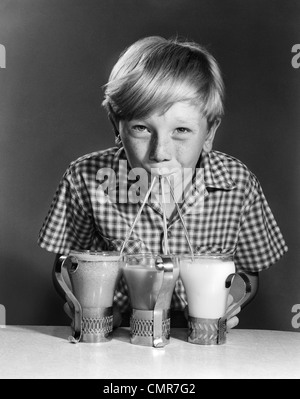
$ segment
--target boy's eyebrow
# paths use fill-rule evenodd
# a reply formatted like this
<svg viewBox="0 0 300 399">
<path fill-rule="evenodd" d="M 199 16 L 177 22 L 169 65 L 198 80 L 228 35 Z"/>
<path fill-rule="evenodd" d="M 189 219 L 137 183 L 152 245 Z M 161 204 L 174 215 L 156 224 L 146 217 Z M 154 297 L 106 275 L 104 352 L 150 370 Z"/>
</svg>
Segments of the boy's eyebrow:
<svg viewBox="0 0 300 399">
<path fill-rule="evenodd" d="M 196 118 L 184 118 L 178 117 L 180 118 L 175 118 L 175 122 L 177 123 L 184 124 L 193 124 L 198 123 L 198 119 Z"/>
<path fill-rule="evenodd" d="M 188 119 L 182 118 L 176 118 L 176 122 L 186 124 L 184 123 L 193 122 L 193 120 L 189 118 Z"/>
</svg>

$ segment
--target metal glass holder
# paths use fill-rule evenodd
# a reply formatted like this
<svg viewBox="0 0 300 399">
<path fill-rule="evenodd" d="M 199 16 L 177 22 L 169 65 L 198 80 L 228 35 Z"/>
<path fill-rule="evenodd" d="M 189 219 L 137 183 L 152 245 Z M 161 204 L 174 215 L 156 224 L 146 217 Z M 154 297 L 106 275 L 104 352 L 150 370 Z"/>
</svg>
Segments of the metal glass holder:
<svg viewBox="0 0 300 399">
<path fill-rule="evenodd" d="M 159 175 L 154 177 L 141 206 L 127 235 L 123 243 L 120 253 L 122 255 L 138 220 L 154 186 L 155 182 L 159 179 L 159 183 L 162 191 L 163 228 L 165 246 L 164 247 L 164 256 L 161 257 L 161 262 L 156 262 L 156 268 L 164 272 L 162 285 L 153 311 L 149 311 L 133 309 L 130 323 L 131 335 L 131 343 L 139 345 L 144 345 L 158 347 L 162 347 L 169 343 L 170 331 L 170 314 L 169 309 L 165 309 L 165 298 L 167 294 L 172 288 L 174 273 L 174 267 L 168 244 L 167 225 L 164 186 L 164 181 L 167 182 L 170 188 L 171 195 L 173 199 L 182 224 L 192 257 L 194 256 L 192 248 L 184 221 L 179 207 L 177 203 L 174 191 L 168 175 Z"/>
</svg>

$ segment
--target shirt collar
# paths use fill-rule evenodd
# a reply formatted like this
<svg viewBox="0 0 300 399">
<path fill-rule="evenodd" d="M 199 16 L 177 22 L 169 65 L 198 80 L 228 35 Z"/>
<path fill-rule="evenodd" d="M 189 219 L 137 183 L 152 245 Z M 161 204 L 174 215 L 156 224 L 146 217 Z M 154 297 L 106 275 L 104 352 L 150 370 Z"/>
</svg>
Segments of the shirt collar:
<svg viewBox="0 0 300 399">
<path fill-rule="evenodd" d="M 236 187 L 236 185 L 223 161 L 218 151 L 211 151 L 211 152 L 203 154 L 202 161 L 202 166 L 204 170 L 204 183 L 207 188 L 214 188 L 219 189 L 230 190 Z"/>
</svg>

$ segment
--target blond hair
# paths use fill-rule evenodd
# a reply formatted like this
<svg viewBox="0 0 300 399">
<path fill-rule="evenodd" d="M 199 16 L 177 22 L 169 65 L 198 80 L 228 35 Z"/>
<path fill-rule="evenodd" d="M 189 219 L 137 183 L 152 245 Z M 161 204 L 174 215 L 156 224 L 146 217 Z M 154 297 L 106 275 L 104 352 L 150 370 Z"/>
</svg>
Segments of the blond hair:
<svg viewBox="0 0 300 399">
<path fill-rule="evenodd" d="M 130 120 L 147 116 L 156 111 L 164 112 L 175 102 L 188 100 L 199 104 L 201 111 L 207 119 L 208 123 L 212 123 L 223 115 L 224 111 L 223 103 L 224 93 L 224 85 L 219 67 L 215 59 L 205 48 L 194 42 L 175 39 L 167 39 L 156 36 L 151 36 L 139 40 L 133 44 L 122 53 L 111 72 L 108 82 L 105 86 L 105 96 L 103 104 L 109 115 L 114 121 L 123 120 Z"/>
</svg>

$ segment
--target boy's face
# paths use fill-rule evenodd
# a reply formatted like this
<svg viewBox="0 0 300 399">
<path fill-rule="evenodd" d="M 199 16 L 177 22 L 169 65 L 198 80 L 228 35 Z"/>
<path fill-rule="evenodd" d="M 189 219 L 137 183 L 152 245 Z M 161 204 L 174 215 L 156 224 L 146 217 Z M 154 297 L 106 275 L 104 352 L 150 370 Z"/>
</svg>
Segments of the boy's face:
<svg viewBox="0 0 300 399">
<path fill-rule="evenodd" d="M 216 127 L 212 127 L 209 132 L 207 121 L 200 111 L 200 107 L 191 102 L 184 101 L 175 103 L 164 113 L 154 113 L 146 118 L 136 119 L 128 121 L 119 121 L 119 128 L 120 135 L 127 157 L 129 163 L 132 168 L 144 168 L 150 175 L 153 170 L 163 169 L 163 171 L 179 171 L 185 168 L 190 168 L 195 169 L 198 160 L 203 149 L 207 152 L 211 150 Z"/>
</svg>

